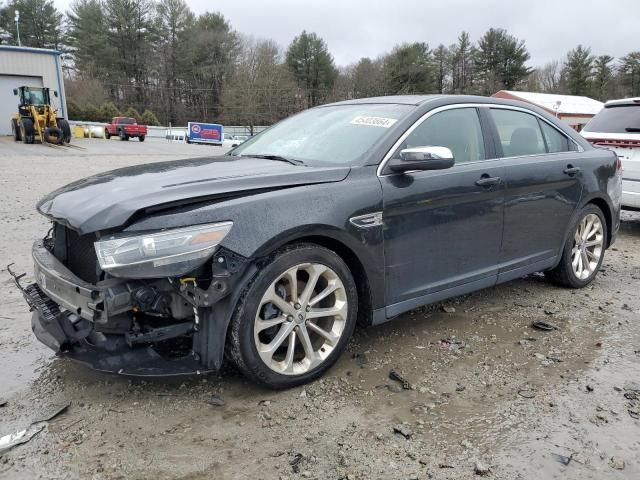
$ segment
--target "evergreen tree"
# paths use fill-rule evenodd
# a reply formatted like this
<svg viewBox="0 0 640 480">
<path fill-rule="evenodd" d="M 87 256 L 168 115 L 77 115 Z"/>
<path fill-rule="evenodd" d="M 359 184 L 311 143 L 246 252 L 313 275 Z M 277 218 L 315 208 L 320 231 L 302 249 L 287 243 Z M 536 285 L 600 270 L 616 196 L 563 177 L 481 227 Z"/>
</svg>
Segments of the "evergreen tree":
<svg viewBox="0 0 640 480">
<path fill-rule="evenodd" d="M 333 58 L 329 52 L 326 43 L 314 33 L 303 32 L 295 38 L 289 46 L 286 55 L 286 62 L 293 74 L 299 86 L 304 89 L 307 95 L 307 105 L 311 107 L 320 103 L 332 88 L 338 74 Z"/>
<path fill-rule="evenodd" d="M 481 94 L 490 95 L 501 89 L 513 90 L 520 81 L 524 81 L 532 71 L 525 65 L 530 56 L 523 41 L 516 38 L 503 29 L 491 29 L 479 40 L 475 58 L 476 69 L 481 81 Z"/>
<path fill-rule="evenodd" d="M 578 45 L 575 49 L 571 50 L 567 55 L 564 73 L 566 84 L 567 92 L 572 95 L 587 95 L 590 93 L 593 71 L 594 58 L 591 54 L 590 48 L 583 47 L 582 45 Z"/>
<path fill-rule="evenodd" d="M 628 54 L 621 59 L 621 64 L 619 69 L 619 73 L 622 86 L 624 90 L 624 95 L 634 97 L 640 96 L 640 51 L 636 51 Z"/>
<path fill-rule="evenodd" d="M 386 90 L 390 93 L 397 94 L 432 93 L 435 91 L 434 82 L 434 69 L 432 61 L 431 53 L 426 43 L 415 42 L 417 43 L 406 44 L 395 47 L 393 51 L 385 58 L 384 65 L 384 78 Z"/>
<path fill-rule="evenodd" d="M 19 10 L 19 34 L 21 45 L 30 47 L 54 49 L 58 50 L 63 47 L 63 16 L 55 7 L 52 0 L 12 0 L 4 8 L 0 9 L 0 31 L 3 31 L 4 42 L 18 45 L 18 34 L 15 19 L 15 12 Z"/>
<path fill-rule="evenodd" d="M 613 62 L 614 58 L 608 55 L 603 55 L 596 58 L 594 62 L 593 73 L 592 93 L 593 97 L 603 102 L 609 99 L 611 84 L 613 78 L 613 69 L 610 64 Z"/>
</svg>

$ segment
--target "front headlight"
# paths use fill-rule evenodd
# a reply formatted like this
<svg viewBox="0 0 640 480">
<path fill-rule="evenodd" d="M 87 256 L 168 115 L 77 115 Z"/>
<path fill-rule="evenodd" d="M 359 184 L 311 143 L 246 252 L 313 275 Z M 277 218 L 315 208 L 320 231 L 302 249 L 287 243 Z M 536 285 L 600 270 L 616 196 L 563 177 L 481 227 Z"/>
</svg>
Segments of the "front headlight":
<svg viewBox="0 0 640 480">
<path fill-rule="evenodd" d="M 219 244 L 232 228 L 233 222 L 223 222 L 220 223 L 200 225 L 135 236 L 113 236 L 101 240 L 94 243 L 100 267 L 105 271 L 116 277 L 137 278 L 155 278 L 167 276 L 180 276 L 188 273 L 201 265 L 212 255 Z"/>
</svg>

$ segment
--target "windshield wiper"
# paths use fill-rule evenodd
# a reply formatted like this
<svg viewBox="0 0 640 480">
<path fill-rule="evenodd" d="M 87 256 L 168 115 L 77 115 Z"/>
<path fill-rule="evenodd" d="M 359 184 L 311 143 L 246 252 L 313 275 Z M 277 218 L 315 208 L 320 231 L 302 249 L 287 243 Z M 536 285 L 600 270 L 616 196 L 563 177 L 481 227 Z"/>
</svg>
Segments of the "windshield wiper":
<svg viewBox="0 0 640 480">
<path fill-rule="evenodd" d="M 624 129 L 626 132 L 635 133 L 640 133 L 640 127 L 628 127 Z"/>
<path fill-rule="evenodd" d="M 273 154 L 249 154 L 245 155 L 239 155 L 242 157 L 250 157 L 270 160 L 279 161 L 285 162 L 294 165 L 304 165 L 303 161 L 296 159 Z"/>
</svg>

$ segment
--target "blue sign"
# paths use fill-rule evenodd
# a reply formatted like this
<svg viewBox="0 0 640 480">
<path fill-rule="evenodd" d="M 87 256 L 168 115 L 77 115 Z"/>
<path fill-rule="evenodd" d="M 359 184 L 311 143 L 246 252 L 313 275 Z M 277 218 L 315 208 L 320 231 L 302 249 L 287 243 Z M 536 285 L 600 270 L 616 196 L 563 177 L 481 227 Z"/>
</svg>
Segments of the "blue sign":
<svg viewBox="0 0 640 480">
<path fill-rule="evenodd" d="M 223 136 L 223 126 L 219 124 L 214 124 L 194 122 L 188 122 L 187 135 L 189 141 L 195 143 L 203 143 L 222 144 Z"/>
</svg>

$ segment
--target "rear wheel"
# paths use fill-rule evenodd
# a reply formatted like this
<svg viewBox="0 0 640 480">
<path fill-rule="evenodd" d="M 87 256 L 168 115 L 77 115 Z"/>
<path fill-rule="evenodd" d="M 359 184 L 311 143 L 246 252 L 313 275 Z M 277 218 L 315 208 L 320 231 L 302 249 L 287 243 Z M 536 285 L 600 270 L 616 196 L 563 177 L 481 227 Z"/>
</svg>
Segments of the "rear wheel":
<svg viewBox="0 0 640 480">
<path fill-rule="evenodd" d="M 144 142 L 145 138 L 145 137 L 146 136 L 142 135 L 138 137 L 140 142 Z"/>
<path fill-rule="evenodd" d="M 17 119 L 13 118 L 12 120 L 11 118 L 11 126 L 12 134 L 14 141 L 18 142 L 21 141 L 21 134 Z"/>
<path fill-rule="evenodd" d="M 605 218 L 600 208 L 594 205 L 589 205 L 582 209 L 573 224 L 563 250 L 562 257 L 557 267 L 545 273 L 554 283 L 571 288 L 581 288 L 592 282 L 600 268 L 603 260 L 607 243 L 607 230 Z"/>
<path fill-rule="evenodd" d="M 119 137 L 121 141 L 127 141 L 129 140 L 129 136 L 125 133 L 123 129 L 122 128 L 119 132 Z"/>
<path fill-rule="evenodd" d="M 339 256 L 330 250 L 312 244 L 301 244 L 278 252 L 258 274 L 242 295 L 231 322 L 227 345 L 231 359 L 246 376 L 265 386 L 278 389 L 287 388 L 309 382 L 324 373 L 337 359 L 346 346 L 355 326 L 357 311 L 357 292 L 353 278 L 347 266 Z"/>
</svg>

